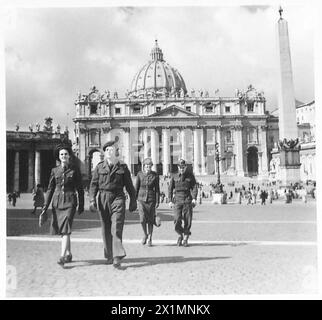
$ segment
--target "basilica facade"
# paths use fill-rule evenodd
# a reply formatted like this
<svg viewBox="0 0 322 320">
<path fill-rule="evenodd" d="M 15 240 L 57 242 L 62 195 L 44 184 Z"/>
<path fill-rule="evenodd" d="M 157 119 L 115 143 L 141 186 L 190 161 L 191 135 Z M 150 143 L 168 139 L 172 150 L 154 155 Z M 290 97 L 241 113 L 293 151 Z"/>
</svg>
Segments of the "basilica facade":
<svg viewBox="0 0 322 320">
<path fill-rule="evenodd" d="M 76 114 L 74 119 L 76 140 L 74 148 L 82 163 L 82 170 L 85 180 L 89 179 L 96 163 L 102 159 L 101 147 L 108 140 L 117 140 L 121 160 L 127 163 L 133 176 L 139 171 L 144 158 L 151 157 L 156 171 L 162 175 L 167 175 L 176 170 L 176 165 L 181 157 L 190 163 L 196 175 L 211 175 L 217 173 L 215 158 L 215 144 L 218 143 L 220 156 L 220 172 L 227 175 L 268 177 L 270 151 L 278 138 L 278 118 L 270 115 L 265 109 L 266 101 L 263 92 L 257 90 L 251 85 L 245 90 L 236 90 L 232 97 L 221 97 L 216 93 L 212 96 L 206 91 L 187 90 L 184 80 L 180 73 L 164 60 L 163 53 L 157 42 L 151 52 L 151 59 L 138 70 L 125 97 L 119 97 L 117 92 L 112 93 L 108 91 L 100 92 L 94 85 L 87 94 L 79 94 L 75 102 Z"/>
</svg>

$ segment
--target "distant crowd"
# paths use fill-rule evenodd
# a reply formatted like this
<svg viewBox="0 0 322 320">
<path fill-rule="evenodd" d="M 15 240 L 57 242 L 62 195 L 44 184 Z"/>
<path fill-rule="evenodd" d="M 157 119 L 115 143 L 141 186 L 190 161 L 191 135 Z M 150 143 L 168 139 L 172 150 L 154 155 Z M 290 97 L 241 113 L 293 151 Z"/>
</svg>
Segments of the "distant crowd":
<svg viewBox="0 0 322 320">
<path fill-rule="evenodd" d="M 293 199 L 302 199 L 303 202 L 306 202 L 309 195 L 314 199 L 316 196 L 316 183 L 312 183 L 312 188 L 308 191 L 305 185 L 301 185 L 296 183 L 289 188 L 280 188 L 270 183 L 264 183 L 260 186 L 253 183 L 249 183 L 248 186 L 242 185 L 238 187 L 234 187 L 235 183 L 228 183 L 226 188 L 223 184 L 223 202 L 226 203 L 228 202 L 233 203 L 252 205 L 256 204 L 260 202 L 263 206 L 267 203 L 271 203 L 275 200 L 282 199 L 287 203 L 291 203 Z M 197 183 L 198 189 L 198 203 L 202 204 L 203 199 L 211 200 L 215 191 L 214 190 L 214 184 L 209 184 Z M 169 203 L 168 192 L 171 175 L 164 176 L 160 176 L 160 203 Z M 44 200 L 44 192 L 47 191 L 38 184 L 37 187 L 32 190 L 32 194 L 34 205 L 34 209 L 31 213 L 35 213 L 35 208 L 43 206 Z M 17 199 L 21 197 L 19 191 L 15 191 L 8 193 L 7 198 L 9 205 L 16 207 Z M 88 191 L 86 187 L 84 191 Z"/>
</svg>

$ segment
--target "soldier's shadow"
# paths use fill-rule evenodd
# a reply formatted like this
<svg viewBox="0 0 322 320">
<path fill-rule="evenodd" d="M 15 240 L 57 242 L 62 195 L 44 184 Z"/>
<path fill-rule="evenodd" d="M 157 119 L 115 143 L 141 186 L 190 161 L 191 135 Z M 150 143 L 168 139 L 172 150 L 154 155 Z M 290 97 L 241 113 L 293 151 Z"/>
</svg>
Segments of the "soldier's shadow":
<svg viewBox="0 0 322 320">
<path fill-rule="evenodd" d="M 138 268 L 150 266 L 163 264 L 182 263 L 190 262 L 194 261 L 198 262 L 210 260 L 227 259 L 232 258 L 227 256 L 215 257 L 194 257 L 174 256 L 162 257 L 150 257 L 130 258 L 126 258 L 122 260 L 122 264 L 119 270 L 125 270 L 128 268 Z M 81 265 L 65 265 L 64 269 L 70 269 L 82 267 L 87 267 L 93 265 L 106 265 L 106 259 L 99 259 L 97 260 L 76 260 L 72 263 L 81 263 Z"/>
<path fill-rule="evenodd" d="M 164 264 L 183 263 L 196 261 L 197 262 L 212 260 L 227 259 L 231 259 L 231 257 L 226 256 L 204 257 L 194 257 L 175 256 L 171 256 L 167 257 L 150 257 L 134 258 L 124 259 L 123 269 L 132 268 L 138 268 L 156 265 Z"/>
</svg>

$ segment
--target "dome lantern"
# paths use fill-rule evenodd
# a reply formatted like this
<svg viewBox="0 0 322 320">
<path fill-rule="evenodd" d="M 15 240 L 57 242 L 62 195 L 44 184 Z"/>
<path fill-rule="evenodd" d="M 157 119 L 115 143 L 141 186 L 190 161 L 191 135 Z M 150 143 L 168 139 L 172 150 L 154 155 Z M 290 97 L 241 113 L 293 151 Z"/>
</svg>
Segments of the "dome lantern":
<svg viewBox="0 0 322 320">
<path fill-rule="evenodd" d="M 151 57 L 153 61 L 164 61 L 163 58 L 163 53 L 161 49 L 159 48 L 157 40 L 155 40 L 155 46 L 151 51 Z"/>
</svg>

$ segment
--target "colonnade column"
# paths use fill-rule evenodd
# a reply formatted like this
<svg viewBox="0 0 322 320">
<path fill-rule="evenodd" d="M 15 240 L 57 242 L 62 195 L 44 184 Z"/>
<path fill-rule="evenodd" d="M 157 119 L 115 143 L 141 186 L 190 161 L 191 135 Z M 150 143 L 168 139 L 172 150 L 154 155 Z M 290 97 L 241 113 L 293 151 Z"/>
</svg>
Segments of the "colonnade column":
<svg viewBox="0 0 322 320">
<path fill-rule="evenodd" d="M 170 129 L 166 128 L 163 128 L 162 131 L 162 140 L 163 158 L 163 175 L 168 175 L 170 172 Z"/>
<path fill-rule="evenodd" d="M 40 151 L 36 151 L 35 154 L 35 185 L 40 184 L 41 174 L 41 170 L 40 159 L 41 161 L 40 155 Z"/>
<path fill-rule="evenodd" d="M 199 169 L 200 163 L 200 135 L 199 133 L 200 129 L 194 128 L 193 131 L 193 143 L 194 147 L 193 154 L 193 168 L 195 176 L 200 174 L 200 167 Z"/>
<path fill-rule="evenodd" d="M 30 192 L 34 187 L 34 151 L 29 151 L 28 154 L 28 191 Z"/>
<path fill-rule="evenodd" d="M 158 133 L 156 129 L 151 129 L 151 157 L 153 164 L 152 170 L 153 170 L 157 172 L 157 165 L 159 162 L 159 138 Z"/>
<path fill-rule="evenodd" d="M 244 176 L 243 161 L 243 154 L 242 135 L 242 126 L 240 125 L 236 125 L 234 128 L 235 137 L 234 142 L 234 146 L 236 158 L 236 168 L 235 168 L 237 176 Z"/>
<path fill-rule="evenodd" d="M 15 152 L 14 169 L 14 191 L 18 191 L 19 189 L 19 178 L 20 174 L 19 169 L 19 151 L 17 151 Z"/>
<path fill-rule="evenodd" d="M 263 171 L 262 170 L 262 166 L 263 154 L 262 152 L 258 152 L 258 168 L 259 168 L 258 172 L 259 170 L 258 174 L 261 175 L 262 175 Z"/>
<path fill-rule="evenodd" d="M 123 131 L 123 152 L 124 158 L 123 156 L 124 161 L 127 165 L 130 171 L 131 171 L 131 151 L 130 134 L 130 130 L 129 128 L 125 128 Z"/>
</svg>

